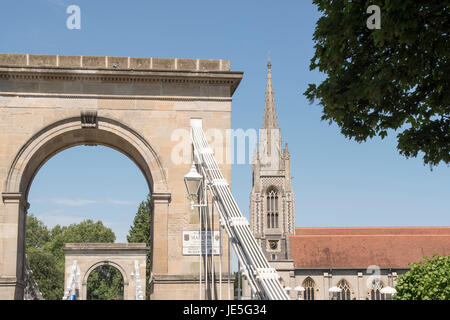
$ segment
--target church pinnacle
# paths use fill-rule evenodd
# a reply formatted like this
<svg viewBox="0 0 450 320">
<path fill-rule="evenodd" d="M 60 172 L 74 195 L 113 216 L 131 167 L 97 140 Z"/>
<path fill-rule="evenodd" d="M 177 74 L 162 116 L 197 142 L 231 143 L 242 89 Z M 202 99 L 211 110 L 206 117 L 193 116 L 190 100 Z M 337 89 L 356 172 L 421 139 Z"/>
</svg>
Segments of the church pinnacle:
<svg viewBox="0 0 450 320">
<path fill-rule="evenodd" d="M 267 129 L 278 128 L 275 103 L 274 99 L 274 95 L 272 83 L 271 64 L 270 58 L 268 59 L 267 68 L 268 68 L 267 79 L 265 103 L 264 117 L 263 128 Z"/>
</svg>

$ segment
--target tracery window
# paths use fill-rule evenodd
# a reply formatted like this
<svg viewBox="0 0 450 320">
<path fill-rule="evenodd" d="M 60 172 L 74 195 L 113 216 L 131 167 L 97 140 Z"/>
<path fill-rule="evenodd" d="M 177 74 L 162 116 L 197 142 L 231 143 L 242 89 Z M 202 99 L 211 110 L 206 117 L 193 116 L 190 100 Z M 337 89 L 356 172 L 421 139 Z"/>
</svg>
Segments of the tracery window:
<svg viewBox="0 0 450 320">
<path fill-rule="evenodd" d="M 267 196 L 267 228 L 278 228 L 278 194 L 277 189 L 273 188 L 268 191 Z"/>
<path fill-rule="evenodd" d="M 304 294 L 304 300 L 315 300 L 315 282 L 309 277 L 305 279 L 302 285 L 303 288 L 305 289 Z"/>
<path fill-rule="evenodd" d="M 379 280 L 375 280 L 371 283 L 370 290 L 370 300 L 385 300 L 385 295 L 381 293 L 381 289 L 383 288 L 383 285 L 381 281 Z"/>
<path fill-rule="evenodd" d="M 339 281 L 338 286 L 341 290 L 338 294 L 338 300 L 351 300 L 351 290 L 350 286 L 346 280 L 343 279 Z"/>
</svg>

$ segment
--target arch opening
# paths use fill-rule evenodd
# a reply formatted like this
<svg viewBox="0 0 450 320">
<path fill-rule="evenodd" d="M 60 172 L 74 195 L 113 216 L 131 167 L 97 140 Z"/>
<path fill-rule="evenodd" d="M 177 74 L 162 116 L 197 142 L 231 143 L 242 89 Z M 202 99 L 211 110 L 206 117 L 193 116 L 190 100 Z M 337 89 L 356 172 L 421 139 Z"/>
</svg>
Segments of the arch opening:
<svg viewBox="0 0 450 320">
<path fill-rule="evenodd" d="M 87 275 L 86 288 L 86 300 L 124 300 L 124 277 L 121 271 L 113 265 L 109 263 L 106 263 L 101 265 L 90 271 L 91 272 Z"/>
<path fill-rule="evenodd" d="M 134 162 L 142 172 L 146 179 L 151 192 L 167 192 L 167 181 L 159 158 L 156 152 L 144 138 L 133 130 L 114 120 L 99 117 L 97 128 L 81 128 L 79 117 L 59 121 L 47 127 L 36 134 L 23 146 L 15 158 L 9 170 L 4 190 L 8 193 L 21 193 L 23 201 L 27 199 L 30 187 L 37 172 L 54 155 L 68 148 L 80 145 L 103 145 L 114 149 L 124 154 Z"/>
<path fill-rule="evenodd" d="M 144 138 L 137 132 L 116 120 L 104 118 L 98 118 L 95 128 L 84 128 L 78 116 L 70 119 L 61 120 L 49 125 L 32 136 L 21 148 L 10 165 L 3 190 L 3 202 L 12 210 L 17 210 L 18 218 L 18 231 L 17 254 L 14 266 L 16 270 L 17 279 L 24 279 L 25 236 L 26 216 L 29 207 L 28 200 L 30 189 L 34 179 L 41 168 L 51 158 L 62 151 L 79 145 L 99 145 L 108 147 L 118 151 L 134 162 L 143 174 L 147 183 L 150 196 L 161 194 L 170 199 L 165 171 L 156 152 Z M 20 286 L 18 289 L 17 297 L 21 297 Z M 86 183 L 89 183 L 89 177 L 86 177 Z"/>
</svg>

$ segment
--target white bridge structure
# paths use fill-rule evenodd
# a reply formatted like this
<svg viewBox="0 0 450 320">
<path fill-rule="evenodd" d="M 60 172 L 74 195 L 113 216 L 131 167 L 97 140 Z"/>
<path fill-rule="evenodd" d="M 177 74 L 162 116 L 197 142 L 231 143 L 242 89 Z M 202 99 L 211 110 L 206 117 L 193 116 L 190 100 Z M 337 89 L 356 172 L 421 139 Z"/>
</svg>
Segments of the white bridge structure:
<svg viewBox="0 0 450 320">
<path fill-rule="evenodd" d="M 222 174 L 214 157 L 213 151 L 209 145 L 204 132 L 203 132 L 201 119 L 191 119 L 191 135 L 194 153 L 194 164 L 192 169 L 185 177 L 186 185 L 190 194 L 194 194 L 196 190 L 189 190 L 189 181 L 196 180 L 203 183 L 203 188 L 196 187 L 200 194 L 199 200 L 203 200 L 206 203 L 197 205 L 206 212 L 206 219 L 209 219 L 208 200 L 208 190 L 212 199 L 212 212 L 215 208 L 219 211 L 221 225 L 225 230 L 229 238 L 237 256 L 241 272 L 249 282 L 254 298 L 266 300 L 289 300 L 289 296 L 279 281 L 279 276 L 275 269 L 270 266 L 260 247 L 257 243 L 250 229 L 248 220 L 242 214 L 231 192 L 230 186 Z M 195 165 L 200 169 L 201 177 L 195 170 Z M 211 285 L 215 279 L 211 279 Z M 207 249 L 205 255 L 209 254 Z"/>
<path fill-rule="evenodd" d="M 25 285 L 24 300 L 44 300 L 44 299 L 35 280 L 33 276 L 33 272 L 29 266 L 28 258 L 25 254 Z"/>
</svg>

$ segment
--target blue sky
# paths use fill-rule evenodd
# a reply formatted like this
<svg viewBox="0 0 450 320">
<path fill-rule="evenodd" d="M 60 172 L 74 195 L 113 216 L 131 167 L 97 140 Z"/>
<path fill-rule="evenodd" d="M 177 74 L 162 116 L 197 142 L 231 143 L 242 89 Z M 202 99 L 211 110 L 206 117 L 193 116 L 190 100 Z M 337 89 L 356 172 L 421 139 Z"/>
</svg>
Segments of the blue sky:
<svg viewBox="0 0 450 320">
<path fill-rule="evenodd" d="M 397 153 L 395 135 L 382 140 L 377 139 L 361 144 L 346 139 L 335 125 L 320 121 L 321 109 L 316 105 L 310 105 L 303 95 L 308 83 L 318 83 L 324 75 L 309 70 L 309 62 L 314 53 L 312 36 L 319 13 L 310 1 L 206 1 L 202 0 L 180 1 L 137 1 L 15 0 L 2 2 L 0 13 L 0 52 L 19 53 L 223 59 L 230 59 L 232 70 L 245 71 L 244 78 L 234 96 L 232 108 L 232 128 L 261 128 L 263 117 L 267 54 L 270 49 L 278 117 L 284 141 L 289 143 L 292 162 L 293 184 L 296 196 L 296 226 L 449 226 L 450 184 L 450 172 L 448 166 L 440 165 L 432 171 L 418 159 L 405 159 Z M 100 219 L 115 231 L 119 242 L 124 240 L 139 203 L 149 191 L 142 175 L 133 162 L 116 151 L 102 147 L 76 147 L 56 155 L 39 172 L 32 186 L 30 195 L 31 211 L 50 225 L 77 222 L 85 218 Z M 251 187 L 251 165 L 233 165 L 233 192 L 243 212 L 248 216 L 248 204 Z M 71 3 L 81 7 L 81 30 L 66 29 L 66 9 Z"/>
</svg>

